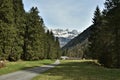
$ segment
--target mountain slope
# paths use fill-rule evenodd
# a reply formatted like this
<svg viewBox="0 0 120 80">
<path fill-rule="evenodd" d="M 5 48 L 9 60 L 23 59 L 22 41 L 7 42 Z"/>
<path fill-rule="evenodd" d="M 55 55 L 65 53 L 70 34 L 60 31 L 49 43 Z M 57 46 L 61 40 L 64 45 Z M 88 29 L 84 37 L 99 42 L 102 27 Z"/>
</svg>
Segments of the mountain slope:
<svg viewBox="0 0 120 80">
<path fill-rule="evenodd" d="M 84 43 L 84 41 L 86 41 L 90 35 L 92 26 L 91 26 L 85 30 L 80 34 L 76 37 L 74 38 L 63 47 L 62 49 L 66 49 L 76 46 L 76 45 Z"/>
<path fill-rule="evenodd" d="M 91 26 L 85 30 L 80 34 L 76 37 L 74 38 L 63 47 L 62 46 L 63 54 L 64 55 L 71 57 L 69 58 L 76 59 L 80 59 L 84 57 L 86 57 L 86 55 L 85 55 L 88 50 L 88 39 L 92 31 L 92 27 L 94 26 Z"/>
</svg>

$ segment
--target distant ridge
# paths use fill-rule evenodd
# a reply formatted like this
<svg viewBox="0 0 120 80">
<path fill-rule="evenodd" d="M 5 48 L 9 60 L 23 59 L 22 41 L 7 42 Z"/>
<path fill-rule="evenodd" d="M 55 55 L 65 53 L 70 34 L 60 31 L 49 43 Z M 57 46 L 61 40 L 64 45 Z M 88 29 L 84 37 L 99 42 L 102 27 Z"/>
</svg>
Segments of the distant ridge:
<svg viewBox="0 0 120 80">
<path fill-rule="evenodd" d="M 76 30 L 72 30 L 64 29 L 66 30 L 62 29 L 52 29 L 52 31 L 54 35 L 54 36 L 59 38 L 60 46 L 61 47 L 62 47 L 66 44 L 72 39 L 77 36 L 78 36 L 79 32 Z"/>
<path fill-rule="evenodd" d="M 88 42 L 88 37 L 90 36 L 91 32 L 92 24 L 90 27 L 85 30 L 76 37 L 74 38 L 64 46 L 62 47 L 63 51 L 64 49 L 68 49 L 77 45 L 84 45 L 82 44 Z"/>
</svg>

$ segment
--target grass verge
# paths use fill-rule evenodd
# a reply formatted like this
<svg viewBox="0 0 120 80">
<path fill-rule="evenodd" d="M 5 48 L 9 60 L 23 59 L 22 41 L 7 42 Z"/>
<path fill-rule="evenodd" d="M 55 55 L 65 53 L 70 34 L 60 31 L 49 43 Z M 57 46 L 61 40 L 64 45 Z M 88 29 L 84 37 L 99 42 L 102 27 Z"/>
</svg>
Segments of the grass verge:
<svg viewBox="0 0 120 80">
<path fill-rule="evenodd" d="M 74 60 L 75 61 L 69 60 L 65 60 L 67 61 L 62 61 L 62 64 L 61 64 L 54 68 L 45 72 L 42 74 L 32 79 L 35 80 L 120 80 L 120 69 L 109 69 L 99 66 L 92 61 L 86 60 L 88 61 Z"/>
<path fill-rule="evenodd" d="M 0 75 L 9 73 L 14 72 L 19 70 L 23 70 L 28 68 L 37 67 L 38 66 L 50 64 L 54 62 L 54 60 L 42 60 L 38 61 L 25 61 L 11 62 L 6 62 L 6 66 L 4 68 L 0 68 Z"/>
</svg>

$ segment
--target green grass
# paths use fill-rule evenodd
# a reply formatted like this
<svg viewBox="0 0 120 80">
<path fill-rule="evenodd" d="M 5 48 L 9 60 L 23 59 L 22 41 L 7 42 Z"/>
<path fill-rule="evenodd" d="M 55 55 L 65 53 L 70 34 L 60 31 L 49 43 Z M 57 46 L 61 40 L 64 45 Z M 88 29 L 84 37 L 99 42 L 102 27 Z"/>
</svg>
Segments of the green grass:
<svg viewBox="0 0 120 80">
<path fill-rule="evenodd" d="M 6 66 L 4 68 L 0 68 L 0 75 L 9 73 L 14 72 L 16 71 L 25 69 L 39 66 L 53 63 L 55 61 L 53 60 L 42 60 L 38 61 L 25 61 L 11 62 L 6 62 Z"/>
<path fill-rule="evenodd" d="M 99 66 L 92 61 L 83 61 L 77 60 L 71 61 L 73 60 L 70 60 L 66 61 L 62 61 L 62 64 L 61 64 L 54 68 L 45 72 L 42 74 L 34 78 L 33 80 L 120 80 L 120 69 L 109 69 Z"/>
</svg>

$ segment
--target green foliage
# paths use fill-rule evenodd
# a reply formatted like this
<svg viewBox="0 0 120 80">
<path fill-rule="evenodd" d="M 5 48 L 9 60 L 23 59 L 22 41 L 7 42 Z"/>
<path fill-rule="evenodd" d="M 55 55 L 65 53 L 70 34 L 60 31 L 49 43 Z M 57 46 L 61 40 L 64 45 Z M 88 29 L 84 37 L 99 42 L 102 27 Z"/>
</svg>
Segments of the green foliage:
<svg viewBox="0 0 120 80">
<path fill-rule="evenodd" d="M 48 51 L 46 56 L 47 56 L 48 59 L 53 59 L 60 58 L 61 54 L 60 49 L 58 38 L 55 38 L 53 35 L 52 31 L 47 31 L 47 40 L 46 38 L 47 42 L 47 48 L 48 46 L 47 51 Z"/>
<path fill-rule="evenodd" d="M 107 9 L 108 11 L 105 18 L 108 22 L 107 25 L 110 29 L 111 27 L 111 33 L 113 37 L 110 41 L 111 41 L 114 43 L 110 46 L 112 46 L 112 51 L 111 49 L 112 52 L 111 53 L 113 58 L 113 62 L 112 65 L 116 67 L 120 68 L 120 55 L 119 51 L 120 53 L 119 47 L 120 49 L 120 22 L 119 24 L 120 18 L 120 14 L 119 16 L 120 12 L 120 1 L 118 0 L 114 1 L 110 1 L 115 4 L 113 6 L 115 7 L 110 8 L 109 5 Z M 108 4 L 110 4 L 109 2 Z"/>
<path fill-rule="evenodd" d="M 72 59 L 72 58 L 75 59 L 82 59 L 83 57 L 83 55 L 84 47 L 80 45 L 78 45 L 73 47 L 72 47 L 68 49 L 64 50 L 65 55 Z M 64 56 L 64 55 L 63 54 L 63 56 Z"/>
<path fill-rule="evenodd" d="M 44 27 L 45 27 L 43 19 L 39 16 L 39 12 L 37 8 L 32 7 L 30 11 L 29 12 L 25 12 L 25 9 L 24 11 L 22 0 L 1 0 L 0 3 L 0 60 L 3 60 L 16 61 L 20 59 L 27 60 L 37 60 L 44 59 L 49 57 L 51 59 L 59 58 L 60 57 L 59 52 L 60 50 L 58 40 L 56 40 L 51 32 L 49 35 L 45 32 Z M 51 55 L 48 55 L 49 54 Z"/>
<path fill-rule="evenodd" d="M 91 47 L 89 47 L 91 56 L 94 60 L 95 59 L 98 57 L 97 54 L 97 53 L 99 49 L 99 45 L 96 45 L 100 42 L 98 41 L 100 30 L 100 26 L 102 21 L 101 18 L 101 12 L 98 6 L 97 6 L 96 10 L 94 14 L 93 23 L 91 31 L 91 34 L 89 38 L 89 43 L 90 41 L 89 45 Z"/>
<path fill-rule="evenodd" d="M 27 15 L 26 13 L 26 18 L 27 18 L 25 31 L 24 36 L 24 43 L 23 50 L 24 48 L 24 52 L 23 56 L 24 54 L 24 59 L 27 60 L 36 60 L 43 59 L 44 57 L 44 41 L 43 37 L 44 39 L 44 33 L 45 35 L 43 27 L 43 22 L 42 18 L 39 17 L 38 13 L 38 9 L 33 7 L 33 9 L 32 7 L 30 11 Z"/>
<path fill-rule="evenodd" d="M 9 56 L 9 60 L 12 61 L 16 61 L 20 59 L 21 57 L 22 51 L 23 39 L 23 35 L 22 37 L 23 33 L 24 29 L 23 31 L 24 27 L 24 20 L 25 22 L 24 18 L 25 12 L 23 7 L 22 0 L 13 0 L 13 1 L 12 5 L 13 3 L 14 14 L 13 12 L 14 16 L 13 19 L 14 17 L 14 27 L 16 31 L 15 35 L 16 33 L 15 40 L 12 47 L 13 47 L 13 51 Z"/>
<path fill-rule="evenodd" d="M 98 25 L 97 26 L 94 22 L 93 27 L 95 28 L 97 28 L 92 31 L 92 34 L 89 40 L 90 42 L 90 46 L 89 44 L 90 48 L 89 47 L 91 54 L 91 55 L 94 59 L 98 59 L 98 60 L 103 66 L 113 68 L 120 68 L 120 22 L 119 24 L 120 18 L 120 0 L 106 0 L 105 5 L 106 9 L 103 11 L 102 20 L 99 22 L 102 22 Z M 95 17 L 98 18 L 99 18 L 99 16 Z"/>
<path fill-rule="evenodd" d="M 12 5 L 13 1 L 14 0 L 1 0 L 0 11 L 0 18 L 1 16 L 0 21 L 0 52 L 3 56 L 2 55 L 2 59 L 8 59 L 9 54 L 15 53 L 13 52 L 14 50 L 14 48 L 13 48 L 15 40 L 16 34 L 16 30 L 14 26 L 14 17 L 13 12 L 14 14 L 13 3 Z"/>
</svg>

